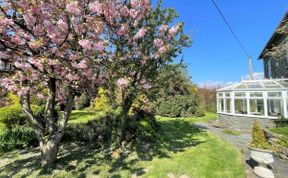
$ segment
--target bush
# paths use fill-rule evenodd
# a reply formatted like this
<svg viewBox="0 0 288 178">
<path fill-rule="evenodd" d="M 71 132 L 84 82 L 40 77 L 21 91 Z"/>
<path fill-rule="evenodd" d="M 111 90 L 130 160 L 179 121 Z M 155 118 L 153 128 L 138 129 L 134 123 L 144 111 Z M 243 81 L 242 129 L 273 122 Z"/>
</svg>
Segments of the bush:
<svg viewBox="0 0 288 178">
<path fill-rule="evenodd" d="M 29 127 L 25 125 L 21 126 L 16 126 L 11 129 L 8 129 L 0 135 L 0 151 L 11 151 L 9 150 L 24 148 L 28 146 L 37 146 L 38 144 L 37 138 L 36 135 L 33 130 Z"/>
<path fill-rule="evenodd" d="M 24 125 L 25 123 L 25 116 L 21 109 L 21 106 L 18 104 L 13 104 L 15 105 L 8 106 L 1 108 L 0 109 L 0 122 L 4 123 L 7 128 L 10 129 L 17 125 Z"/>
<path fill-rule="evenodd" d="M 195 114 L 197 117 L 204 117 L 205 115 L 205 108 L 201 106 L 197 107 Z"/>
<path fill-rule="evenodd" d="M 168 117 L 190 117 L 195 115 L 196 113 L 197 108 L 199 104 L 198 98 L 193 95 L 186 95 L 188 96 L 182 95 L 175 95 L 177 96 L 164 98 L 159 99 L 156 103 L 156 111 L 158 115 Z"/>
<path fill-rule="evenodd" d="M 98 92 L 98 96 L 95 100 L 93 107 L 93 110 L 98 111 L 110 111 L 112 109 L 110 104 L 109 103 L 109 99 L 106 95 L 106 91 L 102 88 L 100 88 Z"/>
<path fill-rule="evenodd" d="M 98 119 L 93 120 L 86 122 L 88 123 L 72 123 L 68 125 L 66 129 L 63 137 L 63 141 L 68 141 L 87 142 L 96 144 L 106 143 L 111 140 L 112 135 L 112 131 L 114 122 L 116 119 L 116 117 L 114 113 L 109 113 L 105 116 Z"/>
<path fill-rule="evenodd" d="M 288 126 L 288 119 L 283 117 L 284 116 L 281 117 L 274 121 L 274 122 L 277 128 L 278 127 L 283 127 Z"/>
<path fill-rule="evenodd" d="M 253 124 L 252 131 L 252 142 L 250 144 L 252 147 L 261 148 L 265 149 L 269 147 L 268 142 L 267 144 L 266 139 L 264 133 L 264 132 L 257 121 L 255 120 Z"/>
<path fill-rule="evenodd" d="M 82 94 L 76 101 L 75 105 L 75 109 L 80 110 L 81 110 L 90 106 L 90 100 L 88 96 L 84 94 Z"/>
</svg>

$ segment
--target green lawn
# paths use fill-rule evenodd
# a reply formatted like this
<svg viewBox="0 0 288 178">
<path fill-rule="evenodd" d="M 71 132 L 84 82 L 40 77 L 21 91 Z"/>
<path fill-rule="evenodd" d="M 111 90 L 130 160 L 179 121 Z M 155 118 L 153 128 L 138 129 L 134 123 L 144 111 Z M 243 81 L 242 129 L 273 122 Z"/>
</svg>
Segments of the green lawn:
<svg viewBox="0 0 288 178">
<path fill-rule="evenodd" d="M 41 170 L 39 167 L 39 162 L 37 158 L 37 152 L 19 153 L 19 151 L 11 152 L 0 157 L 0 177 L 4 176 L 13 177 L 53 177 L 83 177 L 123 177 L 140 176 L 150 178 L 164 178 L 170 176 L 178 177 L 183 176 L 202 178 L 220 178 L 227 177 L 240 178 L 245 177 L 244 167 L 242 157 L 240 151 L 215 136 L 195 127 L 193 122 L 212 120 L 212 113 L 211 117 L 199 118 L 192 118 L 178 119 L 158 117 L 161 127 L 161 134 L 164 140 L 163 147 L 159 152 L 148 151 L 141 149 L 135 151 L 128 154 L 123 154 L 117 159 L 112 157 L 110 153 L 105 154 L 103 151 L 91 148 L 86 145 L 66 145 L 61 149 L 60 158 L 57 165 L 52 169 Z M 73 113 L 75 117 L 78 115 Z"/>
<path fill-rule="evenodd" d="M 196 117 L 184 118 L 177 118 L 185 121 L 196 123 L 194 122 L 207 122 L 212 120 L 216 120 L 217 119 L 217 115 L 216 113 L 208 112 L 207 112 L 204 117 L 198 117 L 194 116 Z M 170 119 L 166 117 L 165 117 L 157 116 L 158 119 Z"/>
<path fill-rule="evenodd" d="M 105 115 L 105 113 L 103 112 L 96 112 L 88 111 L 74 110 L 74 112 L 73 110 L 69 119 L 68 124 L 71 123 L 85 123 L 91 121 L 89 120 L 93 120 Z"/>
<path fill-rule="evenodd" d="M 276 127 L 271 129 L 271 131 L 277 133 L 288 137 L 288 126 L 284 127 Z"/>
</svg>

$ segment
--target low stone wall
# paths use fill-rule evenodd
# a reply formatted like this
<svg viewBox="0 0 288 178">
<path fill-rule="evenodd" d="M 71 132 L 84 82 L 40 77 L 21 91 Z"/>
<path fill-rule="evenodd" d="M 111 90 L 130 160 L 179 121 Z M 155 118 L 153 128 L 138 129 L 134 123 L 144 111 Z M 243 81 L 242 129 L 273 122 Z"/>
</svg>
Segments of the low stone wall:
<svg viewBox="0 0 288 178">
<path fill-rule="evenodd" d="M 254 120 L 258 121 L 260 125 L 264 128 L 270 128 L 275 126 L 274 122 L 272 121 L 275 121 L 270 119 L 254 118 L 248 117 L 232 116 L 220 114 L 218 114 L 218 120 L 216 121 L 216 125 L 218 122 L 219 126 L 220 127 L 224 127 L 222 128 L 237 130 L 243 132 L 248 132 L 250 133 L 252 129 L 252 127 Z"/>
</svg>

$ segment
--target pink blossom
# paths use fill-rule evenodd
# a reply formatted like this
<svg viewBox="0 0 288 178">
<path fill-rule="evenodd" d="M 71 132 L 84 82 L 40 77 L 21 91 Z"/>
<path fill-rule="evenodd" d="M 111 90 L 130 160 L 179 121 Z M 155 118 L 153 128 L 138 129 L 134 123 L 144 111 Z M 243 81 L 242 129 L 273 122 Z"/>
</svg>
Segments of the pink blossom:
<svg viewBox="0 0 288 178">
<path fill-rule="evenodd" d="M 72 14 L 76 15 L 80 15 L 81 13 L 81 11 L 78 6 L 78 2 L 72 2 L 66 5 L 66 7 L 67 11 L 71 13 Z"/>
<path fill-rule="evenodd" d="M 12 42 L 13 42 L 18 45 L 24 44 L 22 43 L 22 39 L 18 36 L 14 36 L 16 37 L 12 37 Z"/>
<path fill-rule="evenodd" d="M 169 49 L 169 47 L 165 46 L 163 47 L 162 47 L 156 52 L 161 55 L 166 53 Z"/>
<path fill-rule="evenodd" d="M 127 17 L 129 14 L 129 8 L 128 10 L 127 6 L 125 6 L 120 9 L 120 13 L 123 17 Z"/>
<path fill-rule="evenodd" d="M 61 18 L 60 20 L 58 20 L 57 24 L 59 28 L 63 31 L 65 31 L 69 28 L 68 27 L 67 23 L 62 20 Z"/>
<path fill-rule="evenodd" d="M 83 60 L 79 63 L 72 63 L 72 67 L 76 68 L 77 69 L 83 69 L 87 68 L 87 64 L 86 60 Z"/>
<path fill-rule="evenodd" d="M 121 88 L 127 88 L 129 84 L 129 81 L 125 78 L 119 78 L 117 82 L 117 85 Z"/>
<path fill-rule="evenodd" d="M 96 14 L 101 15 L 103 13 L 102 6 L 98 1 L 94 1 L 96 2 L 90 4 L 89 7 L 90 12 L 93 13 L 98 13 Z"/>
<path fill-rule="evenodd" d="M 143 88 L 147 90 L 152 88 L 152 85 L 148 83 L 145 83 L 143 86 Z"/>
<path fill-rule="evenodd" d="M 104 46 L 103 42 L 99 42 L 94 45 L 97 51 L 102 52 L 105 50 L 105 46 Z"/>
<path fill-rule="evenodd" d="M 89 40 L 85 39 L 81 40 L 78 42 L 83 48 L 84 48 L 88 50 L 92 50 L 93 48 L 92 44 Z"/>
<path fill-rule="evenodd" d="M 14 23 L 12 19 L 4 18 L 2 21 L 3 24 L 12 26 L 13 24 L 14 26 Z M 0 23 L 1 23 L 1 22 L 0 21 Z"/>
<path fill-rule="evenodd" d="M 139 7 L 140 3 L 139 0 L 131 0 L 130 3 L 131 7 L 135 9 L 135 8 Z"/>
<path fill-rule="evenodd" d="M 139 13 L 140 12 L 134 9 L 131 9 L 129 13 L 132 18 L 136 19 Z"/>
<path fill-rule="evenodd" d="M 36 22 L 36 18 L 32 15 L 30 14 L 25 14 L 27 15 L 23 15 L 23 16 L 25 23 L 29 26 L 34 26 Z"/>
<path fill-rule="evenodd" d="M 172 37 L 176 35 L 178 32 L 180 27 L 178 23 L 177 25 L 173 26 L 169 31 L 169 35 Z"/>
<path fill-rule="evenodd" d="M 164 33 L 168 30 L 168 26 L 166 25 L 161 25 L 159 29 L 159 31 L 162 35 Z"/>
<path fill-rule="evenodd" d="M 69 56 L 69 59 L 73 61 L 76 61 L 78 58 L 78 56 L 74 54 L 73 54 Z"/>
<path fill-rule="evenodd" d="M 147 32 L 147 29 L 143 27 L 139 30 L 139 32 L 132 38 L 135 40 L 139 39 L 145 36 Z"/>
<path fill-rule="evenodd" d="M 117 32 L 117 35 L 122 36 L 126 35 L 128 30 L 128 25 L 126 24 L 122 24 L 120 28 Z"/>
<path fill-rule="evenodd" d="M 163 40 L 162 40 L 158 38 L 156 39 L 155 39 L 153 44 L 157 47 L 160 48 L 164 46 L 164 44 Z"/>
</svg>

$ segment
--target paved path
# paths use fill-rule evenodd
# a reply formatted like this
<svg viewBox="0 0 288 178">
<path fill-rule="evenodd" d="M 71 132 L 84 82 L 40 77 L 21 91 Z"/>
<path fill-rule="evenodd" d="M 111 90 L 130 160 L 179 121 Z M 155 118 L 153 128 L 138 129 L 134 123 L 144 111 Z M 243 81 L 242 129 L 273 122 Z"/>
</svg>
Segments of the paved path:
<svg viewBox="0 0 288 178">
<path fill-rule="evenodd" d="M 238 136 L 227 134 L 226 134 L 222 131 L 225 129 L 217 128 L 213 127 L 211 124 L 207 123 L 195 123 L 197 127 L 207 130 L 207 131 L 215 134 L 223 139 L 228 142 L 232 144 L 239 149 L 245 158 L 245 160 L 244 158 L 246 170 L 246 174 L 248 178 L 258 178 L 258 176 L 254 175 L 252 168 L 255 163 L 254 162 L 250 160 L 249 151 L 247 147 L 247 145 L 251 140 L 251 134 L 247 132 L 241 132 L 240 128 L 239 130 L 236 130 L 242 133 Z M 284 161 L 278 158 L 273 158 L 275 159 L 275 161 L 272 165 L 274 170 L 273 170 L 275 177 L 276 178 L 288 178 L 288 160 Z"/>
</svg>

